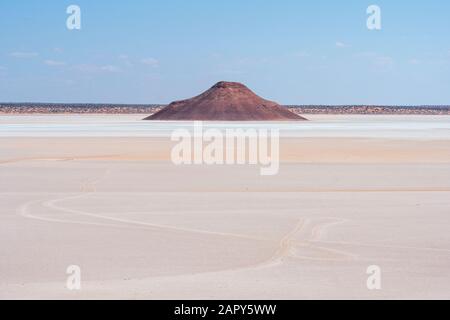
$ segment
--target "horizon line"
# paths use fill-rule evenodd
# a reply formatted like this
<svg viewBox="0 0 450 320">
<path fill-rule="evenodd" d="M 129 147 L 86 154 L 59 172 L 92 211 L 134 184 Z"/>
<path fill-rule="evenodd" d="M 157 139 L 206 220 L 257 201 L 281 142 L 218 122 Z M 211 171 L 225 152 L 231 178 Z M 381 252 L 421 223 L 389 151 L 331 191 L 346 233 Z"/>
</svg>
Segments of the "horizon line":
<svg viewBox="0 0 450 320">
<path fill-rule="evenodd" d="M 295 104 L 289 103 L 291 104 L 279 104 L 286 107 L 295 107 L 299 106 L 310 107 L 320 107 L 324 106 L 331 107 L 342 107 L 346 106 L 361 107 L 450 107 L 450 103 L 448 104 L 413 104 L 415 105 L 407 104 Z M 16 102 L 1 102 L 0 100 L 0 105 L 5 105 L 9 104 L 14 105 L 23 104 L 58 105 L 99 105 L 106 106 L 110 105 L 131 106 L 167 106 L 171 103 L 120 103 L 98 102 L 22 102 L 24 101 Z"/>
</svg>

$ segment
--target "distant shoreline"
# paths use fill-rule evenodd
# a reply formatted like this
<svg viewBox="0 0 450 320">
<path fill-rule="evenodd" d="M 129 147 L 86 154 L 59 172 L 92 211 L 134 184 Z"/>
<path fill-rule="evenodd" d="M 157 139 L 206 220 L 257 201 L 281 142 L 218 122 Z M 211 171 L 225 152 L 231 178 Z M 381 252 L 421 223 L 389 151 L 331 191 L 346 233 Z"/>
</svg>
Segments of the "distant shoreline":
<svg viewBox="0 0 450 320">
<path fill-rule="evenodd" d="M 0 115 L 29 114 L 141 114 L 150 115 L 167 106 L 163 104 L 150 104 L 146 105 L 138 104 L 64 104 L 42 103 L 0 103 Z M 450 115 L 450 106 L 391 106 L 361 105 L 284 105 L 296 114 L 335 114 L 388 115 L 409 115 Z"/>
</svg>

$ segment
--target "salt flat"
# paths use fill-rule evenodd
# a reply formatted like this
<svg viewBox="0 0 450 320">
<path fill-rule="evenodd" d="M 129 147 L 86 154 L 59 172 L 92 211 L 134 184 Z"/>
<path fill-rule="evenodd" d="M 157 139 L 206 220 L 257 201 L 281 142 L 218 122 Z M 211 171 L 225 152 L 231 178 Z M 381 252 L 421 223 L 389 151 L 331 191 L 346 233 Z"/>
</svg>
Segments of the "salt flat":
<svg viewBox="0 0 450 320">
<path fill-rule="evenodd" d="M 139 122 L 140 116 L 4 116 L 0 119 L 0 298 L 129 299 L 335 299 L 339 298 L 382 299 L 450 298 L 450 157 L 450 117 L 384 116 L 311 116 L 312 121 L 304 124 L 251 124 L 258 126 L 284 126 L 280 148 L 281 161 L 279 175 L 263 177 L 256 166 L 174 166 L 170 160 L 171 141 L 168 136 L 173 128 L 190 124 Z M 69 291 L 66 287 L 66 267 L 77 264 L 82 269 L 82 291 Z M 368 290 L 366 268 L 371 265 L 379 265 L 382 272 L 382 289 L 373 291 Z M 230 126 L 222 123 L 207 123 L 213 127 Z"/>
</svg>

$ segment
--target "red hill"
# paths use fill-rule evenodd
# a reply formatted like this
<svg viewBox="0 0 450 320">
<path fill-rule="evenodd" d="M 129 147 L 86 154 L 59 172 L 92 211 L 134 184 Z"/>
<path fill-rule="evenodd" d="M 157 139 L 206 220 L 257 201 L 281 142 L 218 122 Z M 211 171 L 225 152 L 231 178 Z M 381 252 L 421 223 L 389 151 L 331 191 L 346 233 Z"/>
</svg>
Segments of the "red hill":
<svg viewBox="0 0 450 320">
<path fill-rule="evenodd" d="M 211 121 L 273 121 L 288 120 L 293 121 L 306 119 L 294 113 L 274 102 L 263 99 L 255 94 L 243 84 L 232 82 L 219 82 L 203 93 L 193 98 L 174 102 L 165 108 L 143 120 L 188 120 Z"/>
</svg>

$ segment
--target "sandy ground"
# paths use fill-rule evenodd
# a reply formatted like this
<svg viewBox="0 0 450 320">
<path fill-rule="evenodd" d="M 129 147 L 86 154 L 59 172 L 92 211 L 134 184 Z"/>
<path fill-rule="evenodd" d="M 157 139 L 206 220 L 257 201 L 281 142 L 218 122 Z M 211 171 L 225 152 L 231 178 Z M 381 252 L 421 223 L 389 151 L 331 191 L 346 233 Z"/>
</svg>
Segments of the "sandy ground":
<svg viewBox="0 0 450 320">
<path fill-rule="evenodd" d="M 381 299 L 450 298 L 450 139 L 427 140 L 386 138 L 284 138 L 281 142 L 281 163 L 279 175 L 267 177 L 260 176 L 258 166 L 174 166 L 169 157 L 173 142 L 163 137 L 0 137 L 0 299 L 91 299 L 95 298 L 158 299 Z M 82 291 L 69 291 L 66 287 L 66 267 L 77 264 L 82 270 Z M 367 269 L 370 265 L 380 265 L 382 289 L 373 291 L 367 289 Z"/>
</svg>

